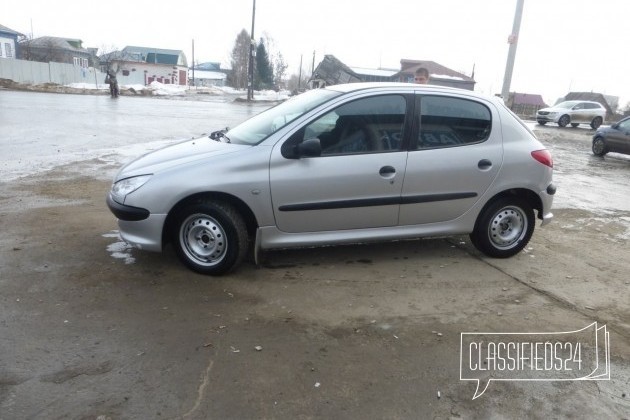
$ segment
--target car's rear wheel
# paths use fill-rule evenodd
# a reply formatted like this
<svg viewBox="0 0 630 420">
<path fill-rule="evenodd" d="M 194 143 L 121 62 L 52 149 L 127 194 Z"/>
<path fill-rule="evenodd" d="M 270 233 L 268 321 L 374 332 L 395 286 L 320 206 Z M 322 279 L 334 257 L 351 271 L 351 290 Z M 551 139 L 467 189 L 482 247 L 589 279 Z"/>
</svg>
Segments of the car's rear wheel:
<svg viewBox="0 0 630 420">
<path fill-rule="evenodd" d="M 579 126 L 579 123 L 571 123 L 571 126 L 574 127 L 574 128 Z"/>
<path fill-rule="evenodd" d="M 603 121 L 601 117 L 597 117 L 593 119 L 590 125 L 593 130 L 594 128 L 594 130 L 600 127 Z"/>
<path fill-rule="evenodd" d="M 599 156 L 603 156 L 608 153 L 608 150 L 605 142 L 603 138 L 601 137 L 597 137 L 593 140 L 592 145 L 592 151 L 594 155 Z"/>
<path fill-rule="evenodd" d="M 525 201 L 516 197 L 505 197 L 496 200 L 484 209 L 478 217 L 474 231 L 470 235 L 471 241 L 478 250 L 490 257 L 501 258 L 511 257 L 521 251 L 528 243 L 534 231 L 534 212 L 531 206 Z"/>
<path fill-rule="evenodd" d="M 177 253 L 182 262 L 191 269 L 202 274 L 211 275 L 220 275 L 229 271 L 238 265 L 247 252 L 248 240 L 245 222 L 239 213 L 230 204 L 219 202 L 199 202 L 186 207 L 177 214 L 172 234 L 173 243 Z"/>
<path fill-rule="evenodd" d="M 536 122 L 540 125 L 544 125 L 543 126 L 548 122 L 544 121 L 538 121 Z"/>
<path fill-rule="evenodd" d="M 561 127 L 566 127 L 570 122 L 570 118 L 569 116 L 565 114 L 566 115 L 562 115 L 558 121 L 558 125 Z"/>
</svg>

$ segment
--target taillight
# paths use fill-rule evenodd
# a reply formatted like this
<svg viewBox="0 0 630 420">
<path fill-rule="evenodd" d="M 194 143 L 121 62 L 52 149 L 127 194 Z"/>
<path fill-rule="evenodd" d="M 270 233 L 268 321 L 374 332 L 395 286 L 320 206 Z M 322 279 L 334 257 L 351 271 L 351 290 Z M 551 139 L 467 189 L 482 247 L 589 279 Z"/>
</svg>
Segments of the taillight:
<svg viewBox="0 0 630 420">
<path fill-rule="evenodd" d="M 551 154 L 548 150 L 544 149 L 543 150 L 539 150 L 531 152 L 532 157 L 537 161 L 551 168 L 553 168 L 553 160 Z"/>
</svg>

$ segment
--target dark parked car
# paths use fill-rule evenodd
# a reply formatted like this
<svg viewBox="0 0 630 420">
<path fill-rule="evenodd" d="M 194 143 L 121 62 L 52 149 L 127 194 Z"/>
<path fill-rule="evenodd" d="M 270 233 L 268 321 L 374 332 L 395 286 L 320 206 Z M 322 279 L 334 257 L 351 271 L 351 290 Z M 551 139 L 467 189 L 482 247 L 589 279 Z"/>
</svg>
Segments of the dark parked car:
<svg viewBox="0 0 630 420">
<path fill-rule="evenodd" d="M 630 117 L 625 118 L 609 127 L 601 128 L 594 134 L 592 145 L 592 151 L 597 156 L 603 156 L 609 152 L 615 152 L 619 153 L 630 154 Z"/>
</svg>

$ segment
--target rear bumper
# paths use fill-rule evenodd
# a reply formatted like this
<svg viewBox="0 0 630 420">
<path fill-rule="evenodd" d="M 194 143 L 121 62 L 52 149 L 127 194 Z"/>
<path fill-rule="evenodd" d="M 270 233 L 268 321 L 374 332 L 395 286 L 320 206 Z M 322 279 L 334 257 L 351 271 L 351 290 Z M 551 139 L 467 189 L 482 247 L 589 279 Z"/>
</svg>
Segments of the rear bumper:
<svg viewBox="0 0 630 420">
<path fill-rule="evenodd" d="M 555 195 L 557 188 L 554 183 L 550 183 L 545 190 L 539 194 L 541 198 L 542 202 L 542 210 L 539 214 L 539 217 L 542 221 L 541 226 L 547 225 L 549 223 L 553 220 L 553 213 L 551 212 L 551 208 L 553 200 L 553 196 Z"/>
</svg>

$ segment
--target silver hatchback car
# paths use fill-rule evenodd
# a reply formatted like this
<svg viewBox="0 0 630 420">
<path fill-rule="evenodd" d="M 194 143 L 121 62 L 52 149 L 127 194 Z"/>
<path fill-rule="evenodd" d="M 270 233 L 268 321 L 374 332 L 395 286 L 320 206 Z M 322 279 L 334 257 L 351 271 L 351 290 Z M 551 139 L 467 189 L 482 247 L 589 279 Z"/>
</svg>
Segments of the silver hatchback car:
<svg viewBox="0 0 630 420">
<path fill-rule="evenodd" d="M 260 250 L 468 234 L 476 247 L 487 256 L 502 258 L 513 256 L 525 247 L 533 234 L 536 216 L 544 225 L 552 219 L 551 207 L 555 188 L 552 182 L 553 158 L 528 127 L 496 98 L 482 96 L 470 91 L 426 85 L 391 83 L 355 83 L 308 91 L 259 114 L 232 129 L 213 132 L 210 136 L 189 140 L 149 153 L 127 164 L 117 174 L 106 202 L 119 221 L 121 237 L 130 244 L 149 251 L 159 251 L 170 241 L 181 259 L 191 270 L 210 275 L 224 274 L 239 264 L 252 244 L 256 261 Z"/>
</svg>

